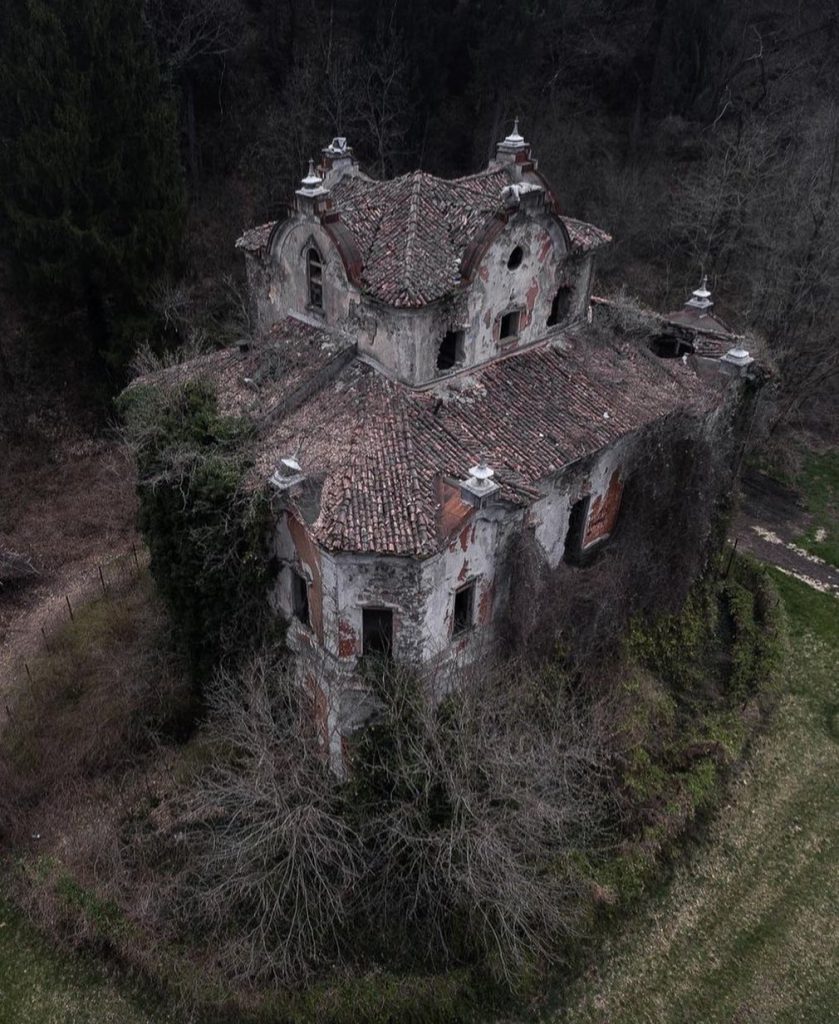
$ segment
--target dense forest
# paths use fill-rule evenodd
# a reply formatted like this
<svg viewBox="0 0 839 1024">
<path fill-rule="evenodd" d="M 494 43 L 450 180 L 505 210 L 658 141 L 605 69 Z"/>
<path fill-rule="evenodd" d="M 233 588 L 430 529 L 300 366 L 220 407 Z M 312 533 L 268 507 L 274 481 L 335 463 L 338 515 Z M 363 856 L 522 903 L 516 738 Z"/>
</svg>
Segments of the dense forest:
<svg viewBox="0 0 839 1024">
<path fill-rule="evenodd" d="M 0 15 L 0 165 L 4 187 L 0 207 L 4 291 L 17 294 L 27 328 L 0 337 L 0 372 L 7 395 L 6 414 L 22 413 L 33 382 L 72 381 L 68 394 L 110 394 L 125 381 L 135 349 L 221 341 L 246 328 L 234 241 L 243 227 L 275 218 L 313 155 L 335 134 L 346 135 L 371 176 L 396 175 L 418 167 L 453 177 L 482 167 L 516 116 L 567 212 L 608 228 L 617 242 L 600 268 L 602 291 L 621 288 L 660 309 L 677 308 L 706 271 L 720 311 L 764 342 L 783 372 L 776 418 L 786 421 L 812 394 L 830 396 L 839 358 L 832 330 L 839 302 L 839 257 L 836 249 L 839 131 L 836 4 L 808 0 L 792 7 L 773 0 L 578 0 L 526 3 L 383 0 L 90 0 L 82 14 L 70 0 L 10 0 Z M 808 402 L 809 415 L 825 416 L 825 406 Z"/>
</svg>

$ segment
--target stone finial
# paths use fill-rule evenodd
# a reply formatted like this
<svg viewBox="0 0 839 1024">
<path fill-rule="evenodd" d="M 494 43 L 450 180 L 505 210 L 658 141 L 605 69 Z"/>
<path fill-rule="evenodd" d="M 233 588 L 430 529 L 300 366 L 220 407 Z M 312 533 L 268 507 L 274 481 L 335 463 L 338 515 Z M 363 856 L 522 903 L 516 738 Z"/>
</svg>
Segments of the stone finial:
<svg viewBox="0 0 839 1024">
<path fill-rule="evenodd" d="M 470 480 L 474 480 L 479 487 L 489 487 L 494 476 L 494 472 L 486 463 L 483 459 L 477 464 L 469 469 Z"/>
<path fill-rule="evenodd" d="M 514 121 L 513 131 L 500 142 L 497 147 L 499 153 L 512 153 L 527 149 L 527 144 L 524 138 L 519 132 L 519 120 L 517 116 Z"/>
<path fill-rule="evenodd" d="M 300 191 L 310 195 L 315 195 L 322 191 L 323 179 L 316 173 L 313 159 L 310 158 L 308 172 L 301 182 L 301 187 Z"/>
<path fill-rule="evenodd" d="M 478 464 L 470 468 L 468 478 L 461 483 L 461 493 L 463 498 L 474 505 L 480 505 L 483 500 L 499 490 L 499 486 L 494 477 L 494 470 L 487 465 L 485 459 L 481 459 Z"/>
<path fill-rule="evenodd" d="M 704 312 L 711 308 L 714 304 L 711 298 L 711 293 L 707 287 L 707 274 L 703 274 L 700 286 L 692 292 L 691 298 L 685 303 L 686 307 Z"/>
</svg>

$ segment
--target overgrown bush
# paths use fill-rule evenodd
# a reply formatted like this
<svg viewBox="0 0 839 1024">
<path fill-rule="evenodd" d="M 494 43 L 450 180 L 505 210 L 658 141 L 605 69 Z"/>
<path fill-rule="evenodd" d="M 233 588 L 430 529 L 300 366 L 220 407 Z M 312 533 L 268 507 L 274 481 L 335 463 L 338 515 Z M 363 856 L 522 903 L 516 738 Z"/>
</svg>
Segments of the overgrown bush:
<svg viewBox="0 0 839 1024">
<path fill-rule="evenodd" d="M 435 707 L 410 675 L 393 670 L 380 690 L 381 717 L 354 748 L 349 779 L 341 782 L 328 768 L 316 736 L 300 726 L 311 713 L 287 669 L 257 659 L 237 678 L 222 672 L 209 693 L 213 762 L 185 794 L 173 833 L 183 848 L 183 870 L 165 904 L 178 906 L 181 921 L 211 937 L 217 965 L 235 981 L 298 983 L 328 965 L 381 963 L 412 970 L 474 963 L 511 982 L 532 966 L 551 961 L 584 913 L 588 883 L 579 861 L 606 843 L 609 800 L 607 791 L 609 723 L 606 704 L 569 692 L 561 678 L 500 669 L 464 679 L 459 693 Z"/>
<path fill-rule="evenodd" d="M 120 408 L 137 461 L 141 528 L 150 550 L 152 575 L 166 601 L 199 687 L 223 658 L 247 651 L 259 636 L 269 614 L 266 596 L 271 567 L 267 549 L 269 514 L 266 497 L 245 487 L 245 476 L 251 465 L 246 443 L 253 429 L 245 419 L 220 414 L 212 387 L 198 380 L 185 383 L 137 384 L 121 397 Z"/>
</svg>

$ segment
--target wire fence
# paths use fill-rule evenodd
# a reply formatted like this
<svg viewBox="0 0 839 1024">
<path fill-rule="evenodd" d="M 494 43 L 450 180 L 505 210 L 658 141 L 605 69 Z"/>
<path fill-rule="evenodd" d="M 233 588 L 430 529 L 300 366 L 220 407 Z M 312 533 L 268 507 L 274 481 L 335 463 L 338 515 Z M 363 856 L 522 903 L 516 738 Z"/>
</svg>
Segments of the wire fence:
<svg viewBox="0 0 839 1024">
<path fill-rule="evenodd" d="M 47 609 L 37 625 L 38 635 L 24 639 L 25 652 L 18 655 L 13 662 L 4 700 L 6 717 L 13 717 L 12 705 L 26 689 L 31 691 L 37 681 L 39 660 L 45 655 L 55 654 L 69 645 L 68 629 L 91 603 L 105 601 L 120 601 L 130 593 L 148 567 L 149 555 L 146 549 L 132 544 L 131 549 L 106 560 L 95 563 L 78 576 L 72 589 L 68 592 L 56 594 L 49 600 Z"/>
</svg>

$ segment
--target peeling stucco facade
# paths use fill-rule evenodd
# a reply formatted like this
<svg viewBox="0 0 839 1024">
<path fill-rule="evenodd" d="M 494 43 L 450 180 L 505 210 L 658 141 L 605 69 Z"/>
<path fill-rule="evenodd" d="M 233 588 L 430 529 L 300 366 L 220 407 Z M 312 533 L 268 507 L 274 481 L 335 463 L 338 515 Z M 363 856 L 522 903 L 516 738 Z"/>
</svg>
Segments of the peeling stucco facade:
<svg viewBox="0 0 839 1024">
<path fill-rule="evenodd" d="M 412 415 L 432 417 L 437 451 L 447 452 L 451 429 L 442 417 L 452 394 L 463 407 L 486 390 L 475 370 L 522 359 L 539 346 L 562 351 L 571 330 L 590 316 L 594 250 L 609 237 L 591 226 L 563 218 L 523 139 L 515 133 L 503 142 L 486 175 L 447 183 L 418 174 L 390 185 L 364 179 L 343 139 L 325 149 L 320 177 L 311 167 L 288 218 L 246 234 L 238 244 L 244 250 L 254 312 L 263 330 L 290 317 L 341 335 L 358 361 L 428 401 L 402 420 L 393 412 L 393 431 L 411 432 L 399 474 L 412 474 Z M 509 557 L 523 528 L 531 529 L 549 567 L 606 544 L 619 523 L 624 484 L 638 470 L 636 436 L 630 427 L 619 427 L 596 388 L 578 394 L 573 379 L 564 382 L 572 417 L 589 417 L 585 433 L 555 438 L 559 452 L 584 447 L 578 456 L 558 455 L 545 471 L 524 471 L 534 463 L 531 450 L 504 448 L 487 423 L 487 449 L 505 450 L 507 480 L 465 460 L 456 473 L 439 471 L 432 481 L 436 544 L 402 554 L 390 553 L 374 534 L 354 547 L 331 543 L 319 529 L 324 509 L 303 500 L 298 488 L 277 483 L 272 499 L 276 515 L 271 547 L 278 569 L 270 599 L 275 612 L 289 622 L 288 643 L 297 656 L 301 682 L 309 692 L 318 729 L 336 766 L 341 763 L 346 741 L 375 708 L 360 671 L 374 644 L 394 660 L 420 669 L 438 694 L 450 685 L 452 665 L 473 663 L 497 644 L 499 622 L 509 602 Z M 348 465 L 330 468 L 335 498 L 354 494 L 352 475 L 364 462 L 364 451 L 346 446 Z M 422 221 L 416 208 L 445 200 L 450 219 L 448 234 Z M 389 487 L 387 454 L 366 482 L 365 501 L 377 503 L 376 488 Z M 438 365 L 446 332 L 459 332 L 453 365 Z M 388 240 L 383 220 L 402 209 L 407 223 Z M 389 205 L 366 216 L 379 188 Z M 317 287 L 313 292 L 310 254 L 316 253 Z M 532 444 L 542 445 L 546 436 L 531 426 Z M 542 401 L 552 381 L 536 380 Z M 404 207 L 394 206 L 393 193 L 404 196 Z M 608 394 L 623 387 L 619 373 Z M 301 475 L 319 472 L 303 462 Z M 392 414 L 389 392 L 381 400 Z M 365 416 L 363 402 L 352 415 Z M 443 269 L 434 262 L 436 244 Z"/>
</svg>

